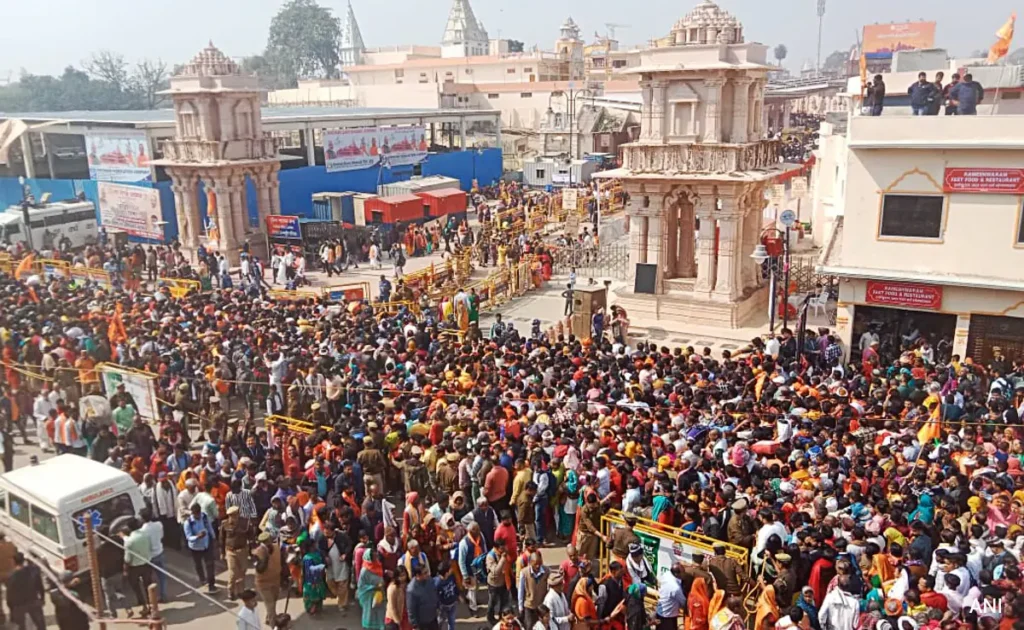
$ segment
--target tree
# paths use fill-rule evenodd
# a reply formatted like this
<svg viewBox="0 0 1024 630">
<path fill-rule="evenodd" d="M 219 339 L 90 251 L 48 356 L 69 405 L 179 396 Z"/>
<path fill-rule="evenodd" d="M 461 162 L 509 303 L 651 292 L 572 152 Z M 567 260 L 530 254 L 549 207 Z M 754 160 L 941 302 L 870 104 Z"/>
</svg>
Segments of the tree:
<svg viewBox="0 0 1024 630">
<path fill-rule="evenodd" d="M 337 78 L 339 74 L 341 37 L 340 19 L 333 16 L 330 10 L 319 5 L 313 0 L 289 0 L 271 21 L 267 47 L 265 54 L 267 61 L 281 79 L 292 85 L 298 78 L 315 77 Z"/>
<path fill-rule="evenodd" d="M 277 70 L 264 55 L 253 55 L 251 56 L 243 57 L 240 64 L 241 70 L 244 74 L 256 76 L 259 80 L 260 86 L 266 89 L 276 89 L 288 87 L 289 81 L 278 74 Z"/>
<path fill-rule="evenodd" d="M 123 55 L 106 50 L 101 50 L 93 54 L 89 60 L 84 64 L 86 71 L 94 77 L 109 83 L 118 91 L 122 91 L 127 87 L 128 77 L 128 65 Z"/>
<path fill-rule="evenodd" d="M 849 51 L 837 50 L 827 56 L 823 63 L 822 72 L 830 74 L 840 74 L 845 75 L 848 69 Z"/>
<path fill-rule="evenodd" d="M 154 61 L 146 59 L 136 65 L 128 81 L 131 93 L 143 109 L 154 109 L 166 99 L 157 93 L 167 87 L 169 77 L 166 63 L 159 59 Z"/>
<path fill-rule="evenodd" d="M 522 41 L 514 40 L 509 40 L 508 45 L 508 53 L 520 53 L 524 52 L 524 44 Z"/>
<path fill-rule="evenodd" d="M 788 48 L 783 44 L 778 44 L 774 49 L 774 56 L 777 61 L 777 65 L 781 66 L 783 60 L 787 57 L 788 53 Z"/>
</svg>

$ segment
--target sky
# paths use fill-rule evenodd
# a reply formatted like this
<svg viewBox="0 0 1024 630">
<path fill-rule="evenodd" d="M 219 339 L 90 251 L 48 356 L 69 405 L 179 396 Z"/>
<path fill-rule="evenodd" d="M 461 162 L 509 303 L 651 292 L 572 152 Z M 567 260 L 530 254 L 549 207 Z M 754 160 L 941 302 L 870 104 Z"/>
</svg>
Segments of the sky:
<svg viewBox="0 0 1024 630">
<path fill-rule="evenodd" d="M 123 54 L 130 61 L 159 57 L 170 65 L 185 62 L 211 40 L 229 56 L 239 57 L 258 53 L 264 48 L 270 21 L 286 0 L 177 0 L 170 2 L 127 0 L 0 0 L 0 21 L 6 25 L 0 44 L 0 84 L 17 79 L 22 70 L 37 74 L 59 74 L 68 64 L 79 66 L 96 50 L 106 49 Z M 617 28 L 617 37 L 627 48 L 667 34 L 673 24 L 699 0 L 515 0 L 470 0 L 474 10 L 493 38 L 509 38 L 550 50 L 566 17 L 573 16 L 588 43 L 597 31 L 604 35 L 607 21 L 630 26 Z M 864 24 L 924 19 L 937 21 L 937 46 L 946 48 L 955 56 L 965 56 L 978 49 L 987 49 L 995 39 L 994 33 L 1014 10 L 1024 7 L 1024 0 L 984 0 L 973 2 L 947 0 L 827 0 L 821 57 L 836 49 L 850 49 Z M 795 72 L 806 60 L 815 61 L 817 37 L 816 0 L 718 0 L 721 7 L 739 17 L 744 24 L 747 39 L 768 45 L 785 44 L 790 52 L 784 64 Z M 443 32 L 451 0 L 351 0 L 367 47 L 407 44 L 437 45 Z M 320 0 L 322 4 L 342 17 L 347 0 Z"/>
</svg>

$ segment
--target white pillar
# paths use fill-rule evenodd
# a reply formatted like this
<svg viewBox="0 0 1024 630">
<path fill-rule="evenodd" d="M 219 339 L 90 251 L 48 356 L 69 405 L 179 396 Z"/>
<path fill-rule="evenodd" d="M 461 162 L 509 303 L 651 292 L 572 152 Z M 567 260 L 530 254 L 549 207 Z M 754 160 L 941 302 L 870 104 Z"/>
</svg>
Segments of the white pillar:
<svg viewBox="0 0 1024 630">
<path fill-rule="evenodd" d="M 51 179 L 55 179 L 55 161 L 52 146 L 47 141 L 48 134 L 42 132 L 40 136 L 44 153 L 47 159 L 48 173 L 48 177 Z"/>
<path fill-rule="evenodd" d="M 697 202 L 696 215 L 700 222 L 697 244 L 697 273 L 694 292 L 710 294 L 715 287 L 716 275 L 716 258 L 715 253 L 716 231 L 716 221 L 713 213 L 715 204 L 715 200 L 711 193 L 703 191 Z"/>
<path fill-rule="evenodd" d="M 20 136 L 21 147 L 23 154 L 23 162 L 25 173 L 25 177 L 31 179 L 36 177 L 33 154 L 31 144 L 30 132 L 26 131 Z"/>
<path fill-rule="evenodd" d="M 316 157 L 315 146 L 314 131 L 310 125 L 305 125 L 303 132 L 303 136 L 306 144 L 306 148 L 307 166 L 316 166 Z"/>
<path fill-rule="evenodd" d="M 464 116 L 461 116 L 459 120 L 460 130 L 460 149 L 464 151 L 467 147 L 466 134 L 466 120 Z"/>
<path fill-rule="evenodd" d="M 651 139 L 657 143 L 664 143 L 666 136 L 665 130 L 666 128 L 665 114 L 666 110 L 665 102 L 667 81 L 651 81 Z"/>
<path fill-rule="evenodd" d="M 733 80 L 733 121 L 730 142 L 737 144 L 748 142 L 748 123 L 749 93 L 752 79 L 748 77 L 738 77 Z"/>
<path fill-rule="evenodd" d="M 717 298 L 729 301 L 734 301 L 739 292 L 741 285 L 739 259 L 739 240 L 741 236 L 742 222 L 742 215 L 738 206 L 738 200 L 734 197 L 726 197 L 721 199 L 722 207 L 718 222 L 718 264 L 714 294 Z"/>
<path fill-rule="evenodd" d="M 655 293 L 659 294 L 663 293 L 666 264 L 666 247 L 665 243 L 666 233 L 664 226 L 664 215 L 648 216 L 647 262 L 656 265 Z"/>
<path fill-rule="evenodd" d="M 759 240 L 762 217 L 762 203 L 756 195 L 747 200 L 747 205 L 744 209 L 743 238 L 741 242 L 741 247 L 737 255 L 741 262 L 742 272 L 742 289 L 757 286 L 760 269 L 760 264 L 750 258 Z"/>
<path fill-rule="evenodd" d="M 846 356 L 849 357 L 853 343 L 853 324 L 855 312 L 855 305 L 851 303 L 839 301 L 837 305 L 835 332 L 845 350 Z"/>
</svg>

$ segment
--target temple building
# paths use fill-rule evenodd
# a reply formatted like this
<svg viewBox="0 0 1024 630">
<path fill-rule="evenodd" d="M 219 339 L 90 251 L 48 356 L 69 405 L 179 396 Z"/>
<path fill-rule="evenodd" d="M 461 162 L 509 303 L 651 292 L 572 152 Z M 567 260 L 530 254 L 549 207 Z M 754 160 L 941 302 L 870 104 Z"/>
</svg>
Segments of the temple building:
<svg viewBox="0 0 1024 630">
<path fill-rule="evenodd" d="M 773 181 L 800 167 L 780 162 L 777 141 L 767 139 L 764 102 L 769 66 L 766 45 L 746 42 L 741 22 L 709 0 L 705 0 L 673 25 L 667 44 L 642 51 L 639 65 L 615 74 L 639 76 L 642 98 L 640 141 L 622 146 L 623 168 L 603 172 L 599 176 L 621 179 L 630 199 L 627 209 L 630 225 L 630 265 L 639 278 L 634 287 L 620 291 L 615 302 L 644 318 L 680 318 L 697 324 L 740 327 L 755 314 L 767 312 L 768 291 L 757 263 L 749 257 L 761 239 L 767 186 Z"/>
<path fill-rule="evenodd" d="M 182 251 L 194 259 L 199 246 L 225 254 L 232 265 L 238 264 L 240 251 L 245 245 L 262 256 L 266 253 L 264 230 L 267 215 L 280 213 L 278 172 L 280 168 L 274 140 L 263 133 L 260 104 L 261 90 L 256 76 L 244 76 L 238 65 L 211 43 L 171 78 L 167 94 L 172 99 L 175 118 L 174 138 L 162 143 L 163 159 L 153 163 L 164 166 L 172 181 Z M 257 214 L 251 217 L 248 211 L 247 184 L 251 182 L 255 191 Z M 200 182 L 206 198 L 204 221 L 200 209 Z"/>
<path fill-rule="evenodd" d="M 441 57 L 452 58 L 483 56 L 489 54 L 489 44 L 490 40 L 486 30 L 476 17 L 468 0 L 454 0 L 450 10 L 445 30 L 442 38 Z"/>
</svg>

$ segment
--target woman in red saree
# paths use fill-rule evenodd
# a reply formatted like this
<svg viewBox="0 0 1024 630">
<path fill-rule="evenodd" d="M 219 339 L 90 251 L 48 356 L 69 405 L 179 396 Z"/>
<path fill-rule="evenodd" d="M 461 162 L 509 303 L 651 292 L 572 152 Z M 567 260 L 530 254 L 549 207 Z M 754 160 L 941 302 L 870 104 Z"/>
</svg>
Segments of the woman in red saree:
<svg viewBox="0 0 1024 630">
<path fill-rule="evenodd" d="M 709 617 L 710 599 L 708 593 L 707 585 L 703 577 L 697 577 L 693 582 L 687 604 L 687 609 L 688 615 L 685 622 L 685 630 L 709 630 Z"/>
</svg>

